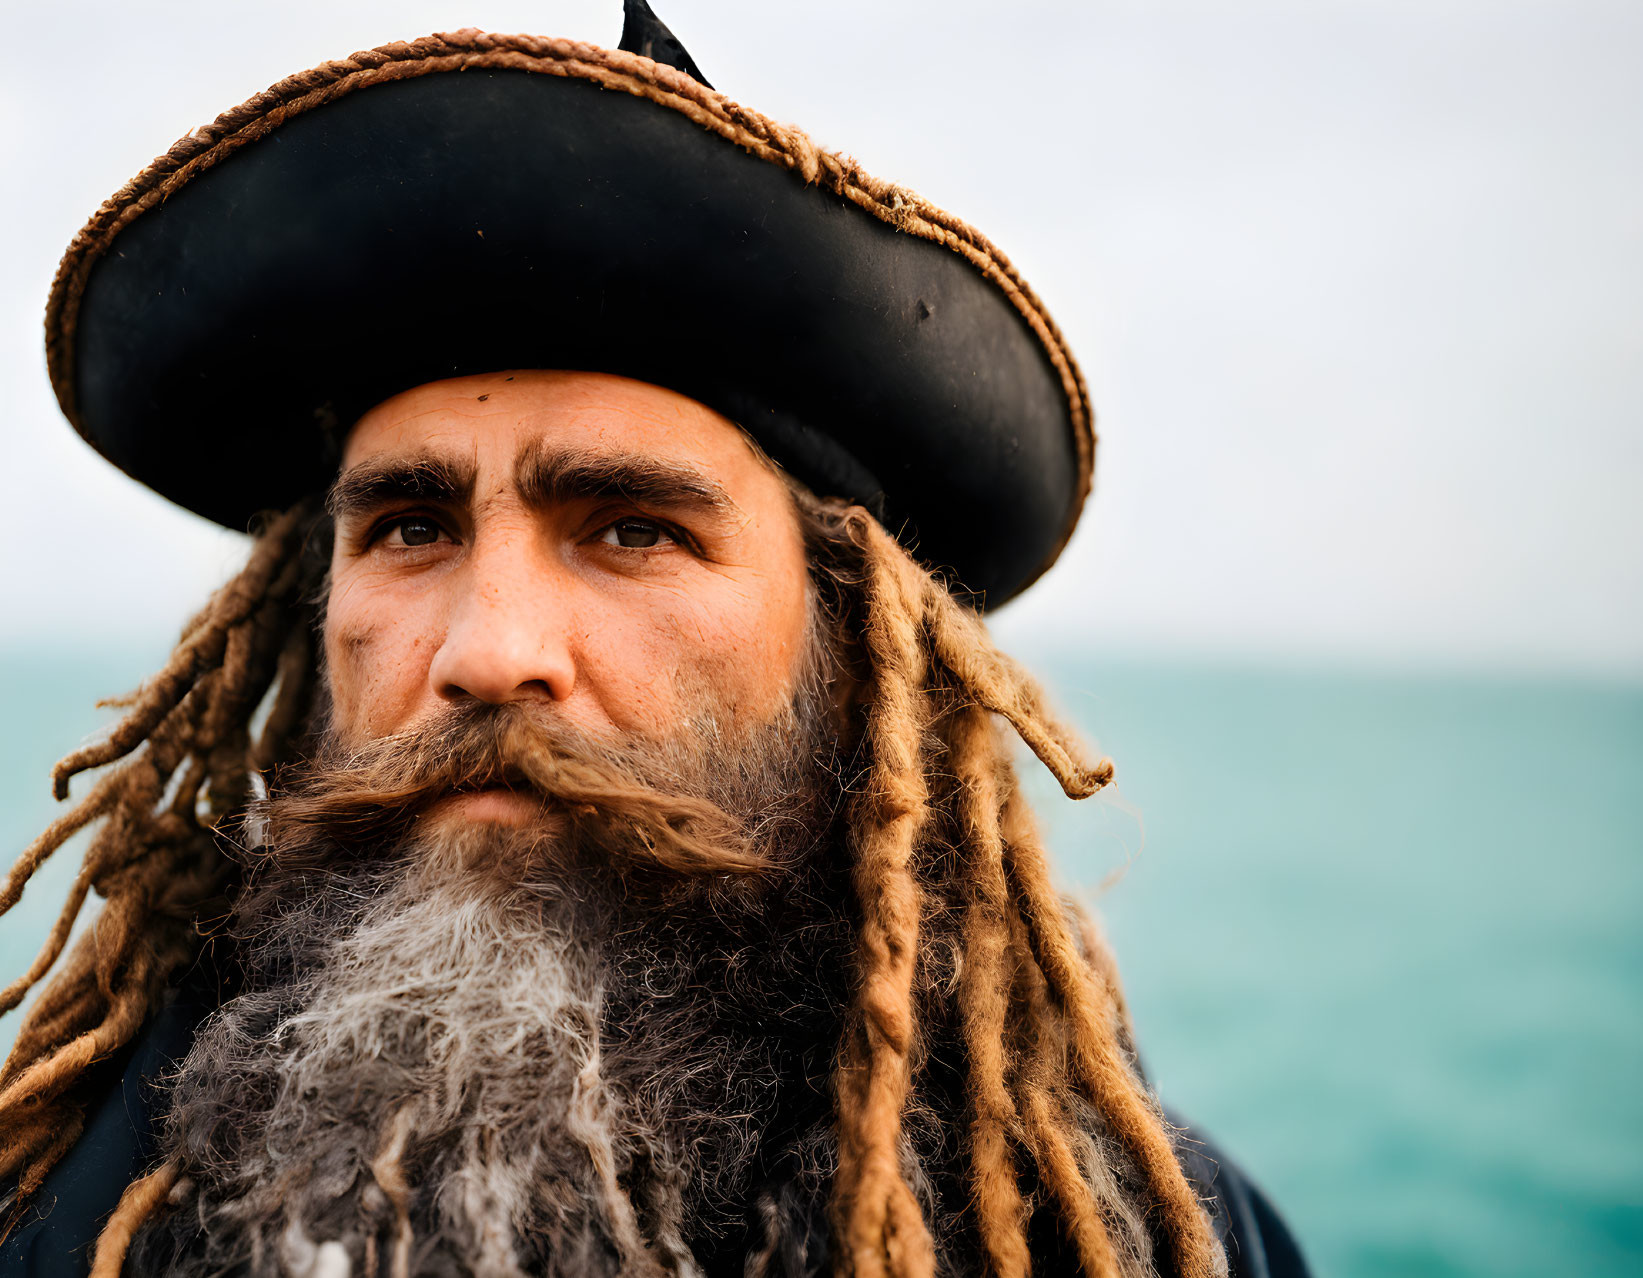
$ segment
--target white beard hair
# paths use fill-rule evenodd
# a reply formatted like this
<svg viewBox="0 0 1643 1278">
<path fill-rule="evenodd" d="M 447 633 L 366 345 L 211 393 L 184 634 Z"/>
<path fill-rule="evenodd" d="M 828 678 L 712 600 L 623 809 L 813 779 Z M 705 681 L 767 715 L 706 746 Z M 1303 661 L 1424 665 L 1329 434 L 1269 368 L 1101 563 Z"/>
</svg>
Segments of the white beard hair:
<svg viewBox="0 0 1643 1278">
<path fill-rule="evenodd" d="M 583 1278 L 594 1273 L 699 1275 L 685 1236 L 688 1220 L 681 1190 L 705 1172 L 645 1097 L 614 1079 L 600 1044 L 604 1012 L 597 942 L 587 938 L 588 909 L 577 902 L 529 888 L 499 888 L 483 871 L 451 870 L 449 854 L 415 854 L 422 862 L 357 913 L 300 988 L 299 1001 L 257 1045 L 228 1016 L 208 1023 L 190 1060 L 220 1078 L 224 1061 L 262 1071 L 273 1104 L 245 1120 L 260 1130 L 220 1189 L 196 1203 L 201 1225 L 220 1242 L 238 1233 L 251 1271 L 324 1278 L 361 1273 L 471 1273 L 480 1278 Z M 680 1041 L 667 1061 L 631 1061 L 630 1066 L 688 1071 L 718 1046 Z M 625 1183 L 644 1193 L 644 1229 Z M 757 1134 L 730 1145 L 752 1151 Z"/>
</svg>

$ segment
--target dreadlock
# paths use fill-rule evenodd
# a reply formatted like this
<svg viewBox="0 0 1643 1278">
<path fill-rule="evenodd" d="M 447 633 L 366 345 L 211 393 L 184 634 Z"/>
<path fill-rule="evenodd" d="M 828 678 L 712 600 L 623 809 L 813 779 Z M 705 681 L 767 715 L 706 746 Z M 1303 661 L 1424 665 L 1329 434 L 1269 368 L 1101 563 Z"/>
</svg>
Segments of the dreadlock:
<svg viewBox="0 0 1643 1278">
<path fill-rule="evenodd" d="M 990 1272 L 1004 1278 L 1029 1274 L 1030 1195 L 1048 1194 L 1084 1275 L 1109 1278 L 1122 1272 L 1108 1220 L 1125 1210 L 1114 1188 L 1093 1183 L 1076 1151 L 1087 1140 L 1081 1115 L 1092 1105 L 1146 1184 L 1170 1268 L 1185 1278 L 1225 1273 L 1225 1256 L 1179 1163 L 1158 1105 L 1140 1077 L 1111 953 L 1091 926 L 1076 937 L 1072 912 L 1053 889 L 1048 862 L 995 717 L 1005 720 L 1073 799 L 1088 797 L 1112 780 L 1110 759 L 1087 765 L 1075 737 L 1052 717 L 1033 678 L 992 645 L 983 623 L 860 508 L 800 501 L 822 533 L 813 549 L 841 582 L 837 607 L 851 616 L 865 667 L 865 777 L 853 825 L 853 877 L 861 914 L 856 1002 L 840 1051 L 837 1081 L 839 1160 L 834 1206 L 844 1265 L 857 1278 L 927 1278 L 937 1268 L 929 1224 L 906 1173 L 902 1125 L 921 1048 L 918 1036 L 954 1002 L 965 1075 L 969 1212 Z M 957 980 L 944 979 L 929 959 L 947 949 L 956 954 Z"/>
<path fill-rule="evenodd" d="M 54 793 L 63 801 L 72 776 L 115 763 L 83 799 L 49 826 L 12 866 L 0 890 L 0 914 L 16 905 L 32 875 L 71 835 L 100 820 L 64 906 L 39 954 L 25 973 L 0 992 L 0 1015 L 11 1010 L 57 965 L 89 894 L 95 890 L 106 903 L 30 1009 L 0 1075 L 0 1181 L 16 1183 L 8 1230 L 57 1160 L 73 1145 L 83 1127 L 88 1068 L 131 1040 L 169 982 L 199 951 L 198 919 L 219 915 L 230 868 L 211 836 L 212 826 L 246 803 L 252 774 L 278 760 L 304 716 L 312 685 L 311 629 L 303 617 L 304 541 L 313 521 L 306 505 L 271 520 L 257 538 L 247 566 L 189 623 L 165 668 L 129 697 L 114 702 L 128 712 L 103 739 L 67 755 L 53 770 Z M 253 740 L 254 714 L 273 686 L 272 702 Z"/>
<path fill-rule="evenodd" d="M 1073 736 L 1048 713 L 1036 683 L 992 644 L 980 619 L 910 557 L 865 510 L 796 491 L 823 608 L 858 681 L 863 772 L 851 812 L 849 854 L 859 922 L 854 1003 L 844 1022 L 835 1071 L 837 1158 L 831 1205 L 838 1271 L 859 1278 L 931 1278 L 939 1266 L 929 1189 L 920 1183 L 914 1114 L 928 1109 L 930 1059 L 944 1050 L 957 1057 L 962 1086 L 964 1185 L 956 1215 L 973 1235 L 984 1269 L 998 1278 L 1027 1278 L 1035 1219 L 1051 1218 L 1087 1278 L 1113 1278 L 1157 1262 L 1183 1278 L 1223 1276 L 1227 1264 L 1204 1209 L 1182 1172 L 1162 1113 L 1139 1072 L 1115 965 L 1103 940 L 1054 891 L 1045 850 L 1018 789 L 1002 718 L 1074 798 L 1089 796 L 1112 779 L 1110 760 L 1087 764 Z M 189 626 L 166 668 L 127 701 L 128 713 L 103 740 L 67 756 L 53 772 L 59 799 L 76 772 L 116 765 L 21 856 L 0 891 L 0 914 L 14 906 L 31 874 L 74 832 L 101 820 L 61 916 L 31 969 L 0 996 L 0 1013 L 11 1009 L 53 969 L 90 891 L 105 897 L 104 909 L 32 1006 L 0 1077 L 0 1177 L 16 1185 L 12 1220 L 81 1131 L 89 1067 L 131 1040 L 172 979 L 201 949 L 200 920 L 220 917 L 234 882 L 211 829 L 246 803 L 254 776 L 287 758 L 314 701 L 313 607 L 324 574 L 312 552 L 315 508 L 305 503 L 266 524 L 245 567 Z M 99 1240 L 94 1274 L 119 1274 L 130 1238 L 165 1202 L 178 1170 L 168 1164 L 131 1183 Z M 1141 1222 L 1092 1146 L 1094 1126 L 1151 1208 Z M 1134 1237 L 1151 1232 L 1163 1254 L 1135 1255 Z"/>
</svg>

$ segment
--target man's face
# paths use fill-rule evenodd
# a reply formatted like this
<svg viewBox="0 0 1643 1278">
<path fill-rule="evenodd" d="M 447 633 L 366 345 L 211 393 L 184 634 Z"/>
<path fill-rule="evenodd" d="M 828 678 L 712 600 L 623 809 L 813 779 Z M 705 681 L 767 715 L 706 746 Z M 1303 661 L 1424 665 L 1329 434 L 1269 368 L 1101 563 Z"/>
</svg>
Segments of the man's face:
<svg viewBox="0 0 1643 1278">
<path fill-rule="evenodd" d="M 706 713 L 730 733 L 768 721 L 789 704 L 804 661 L 809 620 L 805 549 L 786 484 L 732 423 L 693 400 L 659 387 L 602 374 L 520 371 L 433 382 L 396 396 L 368 411 L 351 433 L 332 498 L 337 530 L 325 624 L 325 654 L 337 737 L 356 744 L 408 728 L 456 703 L 524 701 L 591 734 L 666 740 Z M 532 803 L 499 788 L 451 798 L 467 819 L 523 821 L 536 810 Z"/>
<path fill-rule="evenodd" d="M 835 888 L 842 796 L 854 775 L 838 758 L 825 629 L 815 626 L 801 522 L 785 482 L 729 422 L 676 393 L 609 376 L 521 371 L 424 385 L 377 406 L 354 429 L 331 500 L 337 526 L 324 635 L 333 721 L 263 800 L 233 923 L 244 989 L 201 1030 L 174 1084 L 171 1139 L 193 1169 L 191 1209 L 156 1219 L 135 1269 L 184 1275 L 242 1269 L 374 1273 L 414 1254 L 416 1273 L 540 1274 L 553 1278 L 702 1270 L 685 1249 L 742 1237 L 768 1130 L 826 1142 L 831 1122 L 825 1090 L 806 1084 L 835 1045 L 854 939 L 848 901 Z"/>
</svg>

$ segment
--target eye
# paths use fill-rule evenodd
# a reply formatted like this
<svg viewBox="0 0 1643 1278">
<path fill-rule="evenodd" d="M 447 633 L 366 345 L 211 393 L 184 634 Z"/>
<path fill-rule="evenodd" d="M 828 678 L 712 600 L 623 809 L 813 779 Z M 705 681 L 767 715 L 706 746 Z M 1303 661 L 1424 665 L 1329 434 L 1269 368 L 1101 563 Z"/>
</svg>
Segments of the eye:
<svg viewBox="0 0 1643 1278">
<path fill-rule="evenodd" d="M 664 526 L 651 520 L 633 517 L 618 520 L 604 529 L 599 538 L 603 544 L 633 549 L 650 549 L 674 540 Z"/>
<path fill-rule="evenodd" d="M 444 531 L 436 521 L 426 516 L 411 515 L 394 519 L 383 525 L 378 532 L 378 538 L 391 547 L 420 547 L 434 544 L 444 535 Z"/>
</svg>

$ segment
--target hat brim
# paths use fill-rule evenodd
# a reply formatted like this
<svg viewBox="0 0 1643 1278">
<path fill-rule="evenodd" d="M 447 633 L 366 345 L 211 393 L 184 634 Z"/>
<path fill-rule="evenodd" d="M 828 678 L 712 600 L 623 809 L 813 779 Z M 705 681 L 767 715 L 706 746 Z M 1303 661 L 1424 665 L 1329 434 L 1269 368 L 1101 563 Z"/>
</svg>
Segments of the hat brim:
<svg viewBox="0 0 1643 1278">
<path fill-rule="evenodd" d="M 1084 384 L 1053 323 L 1001 254 L 962 222 L 648 58 L 560 41 L 461 32 L 366 53 L 289 79 L 179 143 L 99 211 L 64 256 L 47 313 L 48 362 L 60 403 L 75 428 L 110 461 L 165 496 L 230 528 L 324 486 L 333 476 L 341 434 L 366 408 L 414 385 L 469 373 L 528 367 L 604 370 L 671 387 L 725 414 L 814 490 L 863 502 L 923 557 L 989 606 L 1015 595 L 1041 573 L 1067 541 L 1089 488 L 1094 442 Z"/>
</svg>

